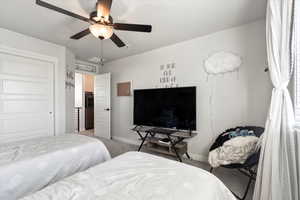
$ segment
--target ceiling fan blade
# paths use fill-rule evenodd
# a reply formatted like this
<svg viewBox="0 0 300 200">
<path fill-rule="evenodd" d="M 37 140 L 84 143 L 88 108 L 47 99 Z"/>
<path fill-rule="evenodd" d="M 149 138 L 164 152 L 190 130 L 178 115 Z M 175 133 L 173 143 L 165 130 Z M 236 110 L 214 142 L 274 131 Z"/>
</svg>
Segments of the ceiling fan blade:
<svg viewBox="0 0 300 200">
<path fill-rule="evenodd" d="M 89 29 L 90 28 L 87 29 L 72 36 L 71 35 L 71 39 L 77 40 L 82 38 L 86 36 L 91 33 Z"/>
<path fill-rule="evenodd" d="M 98 0 L 97 5 L 97 13 L 98 17 L 103 17 L 107 20 L 109 20 L 110 12 L 112 4 L 112 0 Z"/>
<path fill-rule="evenodd" d="M 110 39 L 119 47 L 121 48 L 122 47 L 126 46 L 124 42 L 115 34 L 113 34 Z"/>
<path fill-rule="evenodd" d="M 151 32 L 152 30 L 152 26 L 150 25 L 133 24 L 118 23 L 116 23 L 112 26 L 117 30 L 129 31 L 144 32 Z"/>
<path fill-rule="evenodd" d="M 93 21 L 88 18 L 81 16 L 77 14 L 71 12 L 64 9 L 60 8 L 48 3 L 41 0 L 36 0 L 36 4 L 43 7 L 53 10 L 62 14 L 64 14 L 78 19 L 89 23 L 93 23 Z"/>
</svg>

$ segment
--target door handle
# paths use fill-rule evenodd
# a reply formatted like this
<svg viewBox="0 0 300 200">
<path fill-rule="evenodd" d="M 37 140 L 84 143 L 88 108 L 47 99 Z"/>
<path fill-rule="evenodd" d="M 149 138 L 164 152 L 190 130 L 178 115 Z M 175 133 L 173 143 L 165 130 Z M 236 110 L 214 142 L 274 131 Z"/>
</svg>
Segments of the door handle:
<svg viewBox="0 0 300 200">
<path fill-rule="evenodd" d="M 109 108 L 107 108 L 103 110 L 107 111 L 110 111 L 112 109 Z"/>
</svg>

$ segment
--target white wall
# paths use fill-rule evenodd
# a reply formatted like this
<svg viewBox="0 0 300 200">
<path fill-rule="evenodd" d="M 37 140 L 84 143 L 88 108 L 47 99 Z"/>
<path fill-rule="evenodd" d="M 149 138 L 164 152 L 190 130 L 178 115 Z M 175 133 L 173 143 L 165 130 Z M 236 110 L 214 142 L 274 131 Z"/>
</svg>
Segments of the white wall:
<svg viewBox="0 0 300 200">
<path fill-rule="evenodd" d="M 240 125 L 258 125 L 263 126 L 265 121 L 266 115 L 268 109 L 271 87 L 268 74 L 263 71 L 266 64 L 265 28 L 264 21 L 257 21 L 257 22 L 219 32 L 206 36 L 158 49 L 148 52 L 111 62 L 106 64 L 103 72 L 112 72 L 112 137 L 131 142 L 137 142 L 137 137 L 130 130 L 133 126 L 133 97 L 116 97 L 116 83 L 124 81 L 132 81 L 134 89 L 153 88 L 159 85 L 160 69 L 160 65 L 170 63 L 176 63 L 176 75 L 179 86 L 197 86 L 197 132 L 200 134 L 189 142 L 189 150 L 195 159 L 204 160 L 207 156 L 209 147 L 218 134 L 225 129 Z M 243 65 L 239 72 L 208 78 L 203 68 L 203 61 L 211 54 L 219 51 L 229 51 L 240 55 L 243 59 Z"/>
<path fill-rule="evenodd" d="M 58 62 L 58 67 L 55 73 L 55 131 L 56 135 L 65 133 L 66 127 L 66 117 L 65 100 L 66 102 L 65 93 L 65 82 L 66 60 L 66 49 L 65 47 L 54 44 L 37 39 L 27 36 L 14 32 L 4 29 L 0 28 L 0 45 L 2 45 L 13 48 L 23 50 L 40 54 L 52 57 L 57 58 Z"/>
</svg>

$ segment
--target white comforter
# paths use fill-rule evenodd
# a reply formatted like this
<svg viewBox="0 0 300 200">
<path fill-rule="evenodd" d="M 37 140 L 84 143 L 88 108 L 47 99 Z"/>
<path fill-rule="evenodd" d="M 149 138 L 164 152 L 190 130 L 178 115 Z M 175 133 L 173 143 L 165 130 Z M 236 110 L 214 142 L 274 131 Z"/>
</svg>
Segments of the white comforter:
<svg viewBox="0 0 300 200">
<path fill-rule="evenodd" d="M 24 198 L 21 200 L 235 200 L 235 198 L 219 179 L 206 171 L 188 165 L 143 153 L 131 152 L 122 155 L 116 158 L 70 177 L 54 184 L 30 196 Z"/>
<path fill-rule="evenodd" d="M 110 155 L 103 143 L 96 139 L 78 135 L 72 134 L 69 135 L 46 137 L 39 138 L 4 144 L 0 144 L 0 200 L 14 200 L 39 190 L 52 183 L 74 174 L 77 172 L 85 170 L 90 167 L 110 159 Z"/>
</svg>

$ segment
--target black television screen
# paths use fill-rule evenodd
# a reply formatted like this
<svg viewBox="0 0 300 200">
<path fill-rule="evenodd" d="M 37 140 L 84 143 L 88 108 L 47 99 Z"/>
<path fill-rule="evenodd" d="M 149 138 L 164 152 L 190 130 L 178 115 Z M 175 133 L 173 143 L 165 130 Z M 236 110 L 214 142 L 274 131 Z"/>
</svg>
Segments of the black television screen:
<svg viewBox="0 0 300 200">
<path fill-rule="evenodd" d="M 154 89 L 138 90 L 134 90 L 134 124 L 137 125 L 152 126 L 156 127 L 171 128 L 186 130 L 196 130 L 196 87 L 184 87 L 182 88 L 172 88 Z"/>
</svg>

